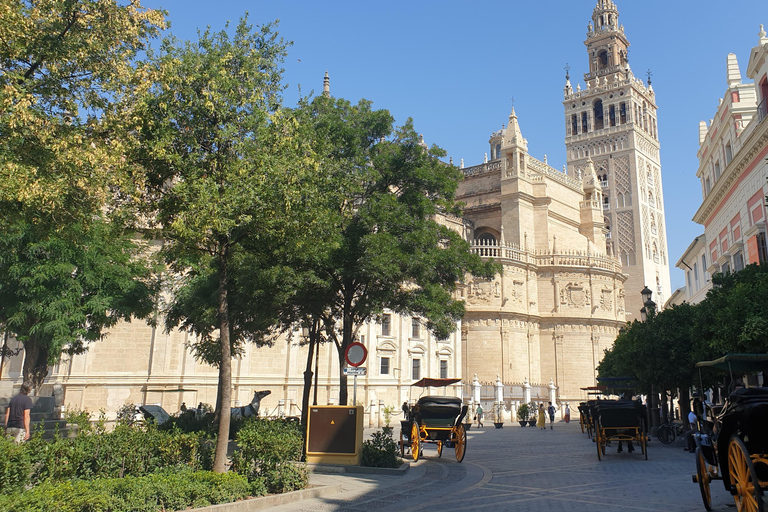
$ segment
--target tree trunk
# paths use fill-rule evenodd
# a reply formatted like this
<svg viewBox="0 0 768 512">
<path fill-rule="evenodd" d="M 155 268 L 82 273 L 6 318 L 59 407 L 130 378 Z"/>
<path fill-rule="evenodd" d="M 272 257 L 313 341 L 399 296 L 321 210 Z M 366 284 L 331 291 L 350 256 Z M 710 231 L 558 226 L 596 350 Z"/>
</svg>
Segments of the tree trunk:
<svg viewBox="0 0 768 512">
<path fill-rule="evenodd" d="M 219 378 L 220 414 L 217 439 L 213 467 L 213 472 L 222 473 L 226 472 L 227 450 L 229 437 L 230 423 L 231 385 L 232 378 L 231 371 L 230 322 L 229 316 L 227 291 L 228 285 L 227 265 L 229 256 L 228 246 L 224 243 L 221 250 L 219 266 L 219 299 L 218 312 L 220 331 L 221 358 L 219 370 Z"/>
<path fill-rule="evenodd" d="M 22 376 L 23 374 L 23 380 L 31 383 L 33 388 L 33 394 L 37 395 L 39 390 L 48 374 L 48 349 L 43 345 L 33 336 L 24 344 L 24 358 Z"/>
<path fill-rule="evenodd" d="M 346 361 L 345 354 L 347 349 L 352 342 L 353 320 L 351 312 L 351 300 L 345 300 L 342 327 L 342 343 L 339 352 L 339 366 L 340 376 L 339 405 L 348 405 L 348 379 L 342 370 L 346 365 Z"/>
<path fill-rule="evenodd" d="M 688 424 L 688 415 L 691 410 L 690 405 L 690 394 L 688 388 L 681 388 L 679 392 L 679 398 L 680 414 L 682 421 L 683 419 L 684 424 Z"/>
<path fill-rule="evenodd" d="M 312 365 L 314 357 L 314 347 L 317 342 L 310 331 L 306 366 L 304 374 L 304 384 L 302 400 L 302 412 L 301 421 L 302 429 L 306 431 L 308 415 L 310 396 L 312 389 L 312 380 L 313 374 L 312 369 Z"/>
</svg>

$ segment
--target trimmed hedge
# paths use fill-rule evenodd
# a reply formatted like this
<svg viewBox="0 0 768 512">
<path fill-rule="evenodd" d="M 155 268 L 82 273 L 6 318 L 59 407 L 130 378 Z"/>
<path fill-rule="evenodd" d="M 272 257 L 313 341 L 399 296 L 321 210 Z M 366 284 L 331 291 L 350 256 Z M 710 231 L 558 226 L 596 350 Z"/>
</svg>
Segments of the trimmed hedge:
<svg viewBox="0 0 768 512">
<path fill-rule="evenodd" d="M 237 436 L 238 451 L 233 454 L 231 469 L 246 477 L 250 481 L 263 479 L 268 491 L 272 493 L 282 493 L 305 488 L 308 484 L 308 476 L 306 465 L 300 462 L 302 456 L 303 438 L 300 424 L 292 421 L 280 420 L 247 419 L 239 430 Z"/>
<path fill-rule="evenodd" d="M 184 470 L 180 471 L 167 470 L 157 474 L 139 477 L 107 478 L 89 481 L 75 480 L 58 483 L 47 482 L 30 490 L 0 496 L 0 512 L 149 512 L 183 510 L 189 507 L 200 507 L 215 504 L 232 502 L 252 496 L 266 495 L 266 489 L 262 480 L 248 482 L 245 477 L 232 473 L 217 474 L 209 472 Z"/>
</svg>

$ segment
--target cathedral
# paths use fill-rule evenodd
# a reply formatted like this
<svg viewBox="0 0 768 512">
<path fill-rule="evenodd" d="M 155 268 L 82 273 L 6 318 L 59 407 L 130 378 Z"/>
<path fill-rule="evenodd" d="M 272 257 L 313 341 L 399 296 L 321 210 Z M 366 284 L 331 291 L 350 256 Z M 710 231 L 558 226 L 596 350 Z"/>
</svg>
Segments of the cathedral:
<svg viewBox="0 0 768 512">
<path fill-rule="evenodd" d="M 595 368 L 625 322 L 636 318 L 641 307 L 640 290 L 647 285 L 660 305 L 670 294 L 670 290 L 654 88 L 633 76 L 626 56 L 629 43 L 612 0 L 598 0 L 586 36 L 588 72 L 584 74 L 585 87 L 573 88 L 567 75 L 564 93 L 565 137 L 567 168 L 560 171 L 529 155 L 521 124 L 513 108 L 505 128 L 492 134 L 489 141 L 490 160 L 464 169 L 457 199 L 466 205 L 462 219 L 441 219 L 464 235 L 479 256 L 502 263 L 503 272 L 491 280 L 470 279 L 459 291 L 466 304 L 466 315 L 449 340 L 434 340 L 420 318 L 390 314 L 359 329 L 360 340 L 367 348 L 366 375 L 357 378 L 357 402 L 365 406 L 367 427 L 382 425 L 403 402 L 417 398 L 420 392 L 410 385 L 423 377 L 462 379 L 462 383 L 429 392 L 461 396 L 469 403 L 481 402 L 486 410 L 501 398 L 507 411 L 530 399 L 554 399 L 559 405 L 584 399 L 583 387 L 595 385 Z M 92 411 L 103 409 L 111 419 L 124 403 L 157 404 L 174 413 L 184 404 L 215 403 L 218 370 L 196 362 L 186 346 L 189 334 L 135 322 L 121 324 L 83 354 L 64 359 L 51 369 L 43 394 L 55 393 L 65 406 Z M 262 402 L 262 414 L 273 416 L 299 415 L 306 354 L 299 331 L 266 348 L 248 347 L 242 358 L 233 361 L 233 406 L 247 404 L 256 389 L 272 391 Z M 332 344 L 319 348 L 317 404 L 333 404 L 338 397 L 338 360 Z M 10 395 L 12 386 L 20 385 L 22 354 L 5 361 L 0 377 L 0 395 Z"/>
</svg>

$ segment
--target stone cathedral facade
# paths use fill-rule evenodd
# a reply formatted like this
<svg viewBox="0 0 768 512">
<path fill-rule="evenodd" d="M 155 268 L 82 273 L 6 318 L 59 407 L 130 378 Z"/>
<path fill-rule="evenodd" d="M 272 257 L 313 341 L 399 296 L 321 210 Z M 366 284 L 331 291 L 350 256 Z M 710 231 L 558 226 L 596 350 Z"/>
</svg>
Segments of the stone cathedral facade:
<svg viewBox="0 0 768 512">
<path fill-rule="evenodd" d="M 640 310 L 639 292 L 646 284 L 654 290 L 657 304 L 670 295 L 654 91 L 632 76 L 626 57 L 628 43 L 611 0 L 598 0 L 586 38 L 589 72 L 585 74 L 586 89 L 565 87 L 567 170 L 557 170 L 530 155 L 515 110 L 510 113 L 506 128 L 490 135 L 490 160 L 466 169 L 457 196 L 466 206 L 462 219 L 441 219 L 468 239 L 474 252 L 502 263 L 504 272 L 492 280 L 470 280 L 459 291 L 466 304 L 466 315 L 449 340 L 434 340 L 420 318 L 386 314 L 381 321 L 360 327 L 359 340 L 368 348 L 367 375 L 358 379 L 357 402 L 365 405 L 368 425 L 382 424 L 384 406 L 394 406 L 419 395 L 409 385 L 422 377 L 464 379 L 444 392 L 473 401 L 480 399 L 487 411 L 501 386 L 508 411 L 525 396 L 546 400 L 553 396 L 561 403 L 585 398 L 580 388 L 595 385 L 595 368 L 625 322 Z M 125 403 L 158 404 L 173 413 L 183 404 L 215 403 L 217 370 L 197 363 L 186 348 L 187 334 L 135 322 L 122 324 L 84 354 L 64 359 L 51 370 L 44 394 L 54 391 L 63 396 L 63 404 L 92 411 L 103 409 L 111 416 Z M 266 348 L 247 347 L 243 358 L 233 361 L 233 406 L 248 403 L 254 390 L 269 389 L 273 393 L 262 401 L 262 412 L 271 415 L 298 415 L 307 355 L 299 331 Z M 318 404 L 333 403 L 338 396 L 338 362 L 333 345 L 319 348 Z M 11 395 L 11 387 L 20 384 L 21 355 L 5 362 L 0 381 L 0 396 Z M 486 384 L 478 394 L 477 382 Z"/>
</svg>

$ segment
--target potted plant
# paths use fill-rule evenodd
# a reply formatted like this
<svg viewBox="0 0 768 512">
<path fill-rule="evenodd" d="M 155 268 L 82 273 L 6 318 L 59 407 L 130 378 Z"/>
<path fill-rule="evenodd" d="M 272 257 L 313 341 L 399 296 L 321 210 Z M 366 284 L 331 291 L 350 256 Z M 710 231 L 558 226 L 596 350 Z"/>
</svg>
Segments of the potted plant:
<svg viewBox="0 0 768 512">
<path fill-rule="evenodd" d="M 528 421 L 530 427 L 535 427 L 537 422 L 538 408 L 538 404 L 534 401 L 528 402 L 529 417 Z"/>
<path fill-rule="evenodd" d="M 518 421 L 521 427 L 525 427 L 527 424 L 529 413 L 529 408 L 528 404 L 524 403 L 518 407 L 517 415 Z"/>
<path fill-rule="evenodd" d="M 392 433 L 392 428 L 390 424 L 392 416 L 395 410 L 395 406 L 385 406 L 382 411 L 384 415 L 385 423 L 385 427 L 382 428 L 382 431 Z"/>
</svg>

